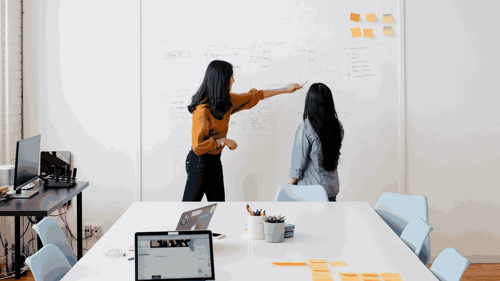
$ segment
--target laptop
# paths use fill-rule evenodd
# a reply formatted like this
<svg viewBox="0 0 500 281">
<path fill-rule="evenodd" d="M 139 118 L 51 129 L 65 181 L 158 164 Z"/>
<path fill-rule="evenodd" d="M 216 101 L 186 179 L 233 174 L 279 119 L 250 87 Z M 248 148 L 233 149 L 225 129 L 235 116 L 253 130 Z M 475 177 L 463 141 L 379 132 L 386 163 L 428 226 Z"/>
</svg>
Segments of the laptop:
<svg viewBox="0 0 500 281">
<path fill-rule="evenodd" d="M 177 225 L 176 230 L 205 230 L 207 229 L 217 205 L 216 203 L 214 204 L 208 205 L 204 207 L 199 208 L 184 212 L 181 216 Z"/>
<path fill-rule="evenodd" d="M 215 280 L 214 260 L 213 256 L 212 233 L 208 230 L 198 230 L 196 231 L 176 231 L 154 232 L 135 232 L 135 281 L 158 280 Z"/>
</svg>

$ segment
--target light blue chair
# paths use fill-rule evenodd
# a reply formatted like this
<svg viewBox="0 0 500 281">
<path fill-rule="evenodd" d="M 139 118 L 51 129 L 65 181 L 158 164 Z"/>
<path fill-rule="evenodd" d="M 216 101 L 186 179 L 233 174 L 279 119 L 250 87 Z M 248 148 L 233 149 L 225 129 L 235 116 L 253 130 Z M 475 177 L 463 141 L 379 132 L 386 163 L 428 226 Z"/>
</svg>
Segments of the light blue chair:
<svg viewBox="0 0 500 281">
<path fill-rule="evenodd" d="M 320 185 L 315 185 L 303 186 L 286 184 L 282 184 L 279 188 L 276 195 L 274 202 L 294 201 L 315 202 L 329 202 L 327 193 L 324 187 Z"/>
<path fill-rule="evenodd" d="M 429 270 L 441 281 L 459 281 L 471 262 L 460 254 L 456 249 L 452 248 L 447 248 L 441 252 L 432 264 Z"/>
<path fill-rule="evenodd" d="M 71 267 L 64 255 L 57 246 L 53 245 L 46 245 L 40 250 L 36 253 L 26 259 L 26 262 L 31 270 L 34 277 L 36 281 L 58 281 L 62 279 L 67 273 L 71 268 Z"/>
<path fill-rule="evenodd" d="M 37 233 L 41 240 L 43 245 L 47 245 L 51 244 L 57 246 L 66 258 L 71 267 L 72 267 L 76 264 L 77 260 L 73 251 L 63 231 L 57 222 L 53 218 L 49 217 L 46 217 L 32 227 Z"/>
<path fill-rule="evenodd" d="M 412 250 L 417 256 L 419 255 L 424 241 L 433 229 L 432 227 L 431 227 L 420 218 L 416 217 L 409 222 L 403 231 L 400 237 Z"/>
<path fill-rule="evenodd" d="M 385 192 L 380 196 L 374 208 L 379 215 L 399 237 L 401 235 L 404 229 L 410 220 L 416 217 L 420 217 L 425 223 L 429 224 L 428 206 L 427 199 L 424 195 L 406 195 L 389 192 Z M 430 235 L 425 238 L 425 240 L 419 255 L 419 259 L 427 266 L 430 261 Z"/>
</svg>

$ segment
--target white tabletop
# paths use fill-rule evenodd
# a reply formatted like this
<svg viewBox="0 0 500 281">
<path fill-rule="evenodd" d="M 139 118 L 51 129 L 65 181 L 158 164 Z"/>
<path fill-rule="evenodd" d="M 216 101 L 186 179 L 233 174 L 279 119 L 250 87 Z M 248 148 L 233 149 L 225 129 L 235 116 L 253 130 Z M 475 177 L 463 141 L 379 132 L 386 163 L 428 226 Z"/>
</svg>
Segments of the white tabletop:
<svg viewBox="0 0 500 281">
<path fill-rule="evenodd" d="M 418 258 L 386 224 L 366 202 L 311 203 L 307 202 L 254 202 L 248 203 L 253 210 L 260 209 L 266 210 L 267 215 L 285 215 L 288 222 L 295 225 L 294 237 L 285 239 L 284 243 L 269 243 L 263 240 L 248 240 L 244 229 L 248 216 L 245 202 L 223 202 L 218 204 L 208 229 L 226 235 L 225 239 L 213 239 L 215 274 L 217 280 L 312 280 L 312 276 L 308 267 L 276 267 L 270 261 L 303 261 L 321 258 L 327 261 L 344 261 L 348 263 L 347 267 L 329 267 L 333 280 L 341 280 L 337 272 L 358 272 L 399 273 L 404 281 L 419 280 L 437 280 L 434 276 Z M 134 233 L 141 231 L 159 231 L 174 230 L 182 212 L 204 206 L 210 203 L 150 202 L 135 202 L 76 265 L 68 273 L 62 280 L 134 280 L 135 262 L 127 260 L 135 254 L 126 248 L 134 245 Z M 112 247 L 127 252 L 127 257 L 107 257 L 103 251 Z"/>
</svg>

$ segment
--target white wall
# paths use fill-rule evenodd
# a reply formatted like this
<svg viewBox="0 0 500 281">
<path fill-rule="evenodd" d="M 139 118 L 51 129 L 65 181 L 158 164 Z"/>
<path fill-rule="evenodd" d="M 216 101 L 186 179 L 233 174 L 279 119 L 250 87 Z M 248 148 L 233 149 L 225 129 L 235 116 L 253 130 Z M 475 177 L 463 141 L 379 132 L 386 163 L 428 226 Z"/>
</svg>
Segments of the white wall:
<svg viewBox="0 0 500 281">
<path fill-rule="evenodd" d="M 500 114 L 496 107 L 499 103 L 497 82 L 500 72 L 496 65 L 500 62 L 497 50 L 500 45 L 495 32 L 499 2 L 493 0 L 475 1 L 424 1 L 405 2 L 406 35 L 407 139 L 408 190 L 410 194 L 425 194 L 429 200 L 430 222 L 434 229 L 431 235 L 432 257 L 436 257 L 444 248 L 454 247 L 474 262 L 500 262 L 500 227 L 492 214 L 500 214 L 500 193 L 495 172 L 499 170 Z M 89 1 L 79 4 L 70 4 L 60 1 L 32 1 L 25 2 L 30 14 L 25 16 L 26 36 L 25 111 L 29 113 L 25 121 L 25 130 L 31 135 L 42 133 L 42 149 L 71 150 L 81 179 L 91 181 L 90 188 L 84 192 L 84 222 L 109 228 L 137 196 L 139 165 L 139 39 L 139 1 Z"/>
<path fill-rule="evenodd" d="M 500 262 L 500 227 L 498 216 L 500 212 L 500 186 L 498 181 L 500 168 L 500 120 L 498 80 L 500 76 L 500 41 L 494 29 L 498 26 L 498 14 L 500 2 L 495 0 L 474 1 L 460 0 L 435 1 L 426 0 L 422 1 L 406 1 L 406 50 L 408 169 L 409 194 L 425 194 L 429 202 L 430 225 L 435 229 L 431 234 L 431 253 L 434 258 L 445 248 L 454 247 L 474 262 Z"/>
<path fill-rule="evenodd" d="M 137 190 L 140 180 L 139 176 L 140 118 L 139 110 L 140 74 L 139 1 L 84 1 L 80 2 L 25 0 L 25 111 L 30 113 L 25 118 L 26 135 L 42 134 L 41 150 L 51 150 L 72 151 L 73 166 L 78 168 L 77 178 L 81 181 L 89 181 L 90 185 L 83 193 L 83 225 L 101 226 L 105 232 L 137 198 Z M 72 229 L 76 231 L 76 220 L 73 214 L 67 218 L 73 218 Z"/>
</svg>

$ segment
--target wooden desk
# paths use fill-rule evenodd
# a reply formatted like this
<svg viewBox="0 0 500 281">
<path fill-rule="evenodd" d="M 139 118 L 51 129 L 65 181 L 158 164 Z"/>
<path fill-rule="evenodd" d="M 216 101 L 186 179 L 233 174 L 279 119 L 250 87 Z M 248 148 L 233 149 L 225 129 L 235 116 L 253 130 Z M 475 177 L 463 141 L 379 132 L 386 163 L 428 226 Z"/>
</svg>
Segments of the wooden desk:
<svg viewBox="0 0 500 281">
<path fill-rule="evenodd" d="M 75 196 L 77 196 L 77 252 L 78 260 L 83 256 L 82 217 L 82 191 L 89 186 L 89 182 L 77 182 L 76 185 L 68 188 L 45 188 L 41 186 L 39 180 L 33 182 L 35 186 L 30 190 L 39 190 L 39 193 L 28 199 L 12 199 L 0 202 L 0 216 L 15 216 L 15 278 L 20 279 L 20 268 L 21 264 L 18 262 L 20 259 L 20 235 L 21 237 L 20 220 L 20 216 L 36 216 L 40 219 L 45 216 L 48 216 Z M 42 244 L 38 238 L 38 249 Z"/>
<path fill-rule="evenodd" d="M 309 203 L 301 202 L 249 202 L 251 209 L 264 209 L 268 215 L 285 215 L 288 222 L 296 225 L 294 237 L 285 239 L 284 243 L 268 243 L 263 240 L 247 240 L 244 227 L 247 222 L 246 202 L 220 202 L 208 228 L 214 232 L 226 234 L 226 238 L 213 240 L 215 273 L 216 280 L 312 280 L 312 276 L 308 267 L 283 268 L 272 265 L 270 261 L 305 261 L 312 258 L 322 258 L 328 261 L 347 261 L 348 267 L 329 267 L 333 280 L 340 281 L 339 272 L 398 272 L 404 281 L 421 280 L 437 280 L 427 268 L 399 237 L 394 233 L 366 202 Z M 182 212 L 206 205 L 209 203 L 165 202 L 135 202 L 69 272 L 62 280 L 134 280 L 134 261 L 127 260 L 135 254 L 126 248 L 134 244 L 134 233 L 140 231 L 166 231 L 164 226 L 174 230 Z M 123 250 L 127 256 L 119 257 L 106 257 L 104 251 L 112 248 Z"/>
</svg>

